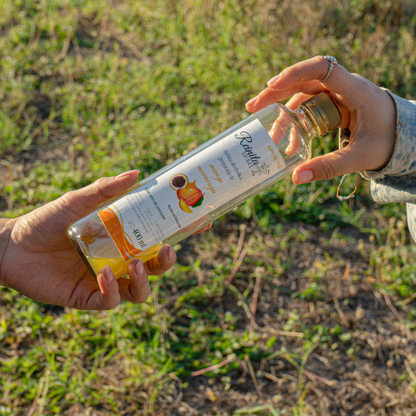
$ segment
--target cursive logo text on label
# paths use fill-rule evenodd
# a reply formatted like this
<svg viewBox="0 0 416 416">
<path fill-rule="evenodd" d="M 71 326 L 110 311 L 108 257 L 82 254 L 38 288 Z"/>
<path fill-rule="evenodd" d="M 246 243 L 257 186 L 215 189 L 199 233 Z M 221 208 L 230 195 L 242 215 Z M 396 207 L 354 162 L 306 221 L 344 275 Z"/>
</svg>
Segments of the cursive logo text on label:
<svg viewBox="0 0 416 416">
<path fill-rule="evenodd" d="M 255 153 L 253 148 L 251 145 L 253 141 L 253 139 L 251 135 L 246 131 L 243 131 L 238 134 L 235 134 L 235 136 L 240 142 L 240 144 L 244 150 L 242 154 L 244 157 L 249 167 L 250 168 L 251 168 L 259 164 L 259 160 L 261 159 L 261 156 L 259 156 Z"/>
</svg>

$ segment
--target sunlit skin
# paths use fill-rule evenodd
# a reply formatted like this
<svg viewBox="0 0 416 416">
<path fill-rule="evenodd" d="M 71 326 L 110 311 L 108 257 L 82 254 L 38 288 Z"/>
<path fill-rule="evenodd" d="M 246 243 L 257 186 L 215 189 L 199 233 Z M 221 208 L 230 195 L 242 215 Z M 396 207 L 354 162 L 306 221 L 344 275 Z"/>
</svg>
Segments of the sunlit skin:
<svg viewBox="0 0 416 416">
<path fill-rule="evenodd" d="M 379 170 L 386 166 L 392 155 L 396 136 L 396 111 L 394 103 L 388 93 L 358 74 L 352 74 L 339 64 L 335 65 L 330 75 L 324 83 L 318 82 L 328 73 L 329 63 L 322 55 L 300 62 L 287 68 L 267 83 L 267 88 L 260 92 L 258 96 L 247 102 L 246 107 L 249 112 L 256 112 L 274 102 L 283 100 L 293 95 L 286 106 L 294 111 L 303 101 L 320 92 L 327 92 L 339 108 L 342 119 L 339 128 L 348 128 L 351 133 L 348 146 L 343 149 L 314 158 L 297 167 L 293 173 L 293 181 L 298 184 L 330 178 L 358 171 Z"/>
<path fill-rule="evenodd" d="M 34 300 L 44 303 L 73 307 L 79 309 L 112 309 L 120 303 L 121 299 L 136 303 L 145 302 L 150 293 L 148 274 L 161 275 L 172 267 L 177 259 L 172 247 L 165 246 L 158 252 L 157 256 L 144 263 L 140 260 L 135 260 L 128 264 L 129 279 L 124 278 L 116 280 L 109 265 L 100 270 L 97 277 L 98 283 L 94 281 L 65 233 L 69 225 L 93 210 L 97 206 L 126 191 L 138 181 L 138 171 L 131 171 L 117 177 L 100 179 L 87 187 L 66 194 L 60 198 L 23 216 L 13 219 L 0 219 L 0 285 L 12 288 Z M 210 227 L 209 224 L 197 232 L 201 232 Z"/>
</svg>

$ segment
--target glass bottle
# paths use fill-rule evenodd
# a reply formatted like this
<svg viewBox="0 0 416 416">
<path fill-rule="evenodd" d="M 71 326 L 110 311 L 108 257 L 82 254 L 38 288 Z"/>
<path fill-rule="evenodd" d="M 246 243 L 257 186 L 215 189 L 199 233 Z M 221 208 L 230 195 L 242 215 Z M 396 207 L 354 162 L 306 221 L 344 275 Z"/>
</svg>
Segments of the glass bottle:
<svg viewBox="0 0 416 416">
<path fill-rule="evenodd" d="M 302 103 L 294 112 L 280 103 L 275 103 L 250 116 L 137 184 L 126 193 L 109 201 L 73 224 L 68 229 L 67 234 L 93 277 L 106 265 L 110 265 L 117 279 L 127 273 L 127 264 L 134 259 L 139 258 L 144 262 L 156 256 L 161 247 L 167 244 L 173 245 L 291 173 L 299 165 L 311 157 L 311 142 L 314 137 L 322 136 L 340 124 L 341 118 L 339 111 L 327 94 L 321 93 Z"/>
</svg>

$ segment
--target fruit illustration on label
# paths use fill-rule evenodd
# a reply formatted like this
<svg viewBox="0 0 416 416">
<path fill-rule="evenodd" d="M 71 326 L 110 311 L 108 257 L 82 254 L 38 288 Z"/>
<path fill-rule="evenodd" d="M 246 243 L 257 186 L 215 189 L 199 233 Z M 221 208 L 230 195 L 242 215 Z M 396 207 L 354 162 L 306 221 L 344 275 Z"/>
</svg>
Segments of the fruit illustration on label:
<svg viewBox="0 0 416 416">
<path fill-rule="evenodd" d="M 187 213 L 192 213 L 192 211 L 189 207 L 184 201 L 185 200 L 179 200 L 179 205 L 182 210 Z"/>
<path fill-rule="evenodd" d="M 176 191 L 177 197 L 179 201 L 179 205 L 182 210 L 187 213 L 192 213 L 191 207 L 195 208 L 201 205 L 203 201 L 203 194 L 201 190 L 196 186 L 196 181 L 190 182 L 185 174 L 175 174 L 170 180 L 170 185 L 172 189 Z"/>
<path fill-rule="evenodd" d="M 186 175 L 182 174 L 175 174 L 170 180 L 170 185 L 172 189 L 176 191 L 188 185 L 188 179 Z"/>
</svg>

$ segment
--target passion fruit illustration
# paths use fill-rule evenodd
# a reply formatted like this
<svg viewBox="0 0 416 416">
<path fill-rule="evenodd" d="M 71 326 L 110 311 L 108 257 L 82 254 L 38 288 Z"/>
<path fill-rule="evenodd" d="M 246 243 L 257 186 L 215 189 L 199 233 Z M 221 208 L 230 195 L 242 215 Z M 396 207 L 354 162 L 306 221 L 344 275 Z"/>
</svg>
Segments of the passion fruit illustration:
<svg viewBox="0 0 416 416">
<path fill-rule="evenodd" d="M 176 191 L 183 188 L 187 186 L 188 182 L 188 179 L 186 175 L 179 173 L 180 174 L 175 174 L 170 180 L 169 184 L 172 189 Z"/>
</svg>

